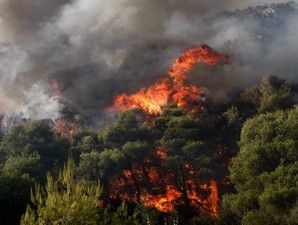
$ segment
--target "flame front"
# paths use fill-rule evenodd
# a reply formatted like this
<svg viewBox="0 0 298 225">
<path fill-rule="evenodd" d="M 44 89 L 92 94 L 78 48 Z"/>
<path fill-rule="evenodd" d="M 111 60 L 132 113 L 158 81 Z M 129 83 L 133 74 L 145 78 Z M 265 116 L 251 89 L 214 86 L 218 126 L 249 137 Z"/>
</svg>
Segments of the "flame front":
<svg viewBox="0 0 298 225">
<path fill-rule="evenodd" d="M 148 88 L 143 88 L 133 95 L 123 94 L 116 96 L 114 100 L 114 105 L 118 108 L 124 110 L 134 108 L 140 109 L 150 114 L 156 114 L 160 112 L 162 107 L 170 103 L 176 103 L 179 107 L 186 108 L 190 106 L 193 102 L 197 102 L 199 93 L 200 94 L 204 92 L 197 87 L 192 85 L 187 86 L 185 83 L 187 75 L 197 63 L 201 62 L 212 65 L 216 64 L 221 61 L 226 63 L 228 59 L 226 55 L 219 53 L 215 51 L 207 45 L 201 45 L 196 48 L 185 50 L 183 54 L 175 60 L 171 68 L 168 73 L 168 77 L 160 80 Z"/>
</svg>

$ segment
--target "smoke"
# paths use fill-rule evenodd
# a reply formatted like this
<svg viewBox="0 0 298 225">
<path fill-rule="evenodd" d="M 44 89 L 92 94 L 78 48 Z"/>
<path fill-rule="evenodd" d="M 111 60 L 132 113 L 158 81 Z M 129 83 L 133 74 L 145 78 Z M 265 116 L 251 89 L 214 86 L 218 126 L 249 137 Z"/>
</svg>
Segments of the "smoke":
<svg viewBox="0 0 298 225">
<path fill-rule="evenodd" d="M 254 18 L 243 20 L 237 15 L 228 16 L 219 12 L 227 10 L 243 9 L 247 7 L 276 1 L 202 0 L 165 0 L 161 1 L 139 0 L 50 0 L 36 1 L 0 0 L 0 111 L 19 114 L 26 118 L 57 118 L 62 105 L 53 96 L 53 90 L 50 85 L 53 78 L 58 81 L 64 102 L 76 108 L 88 119 L 100 118 L 112 101 L 114 95 L 124 92 L 132 92 L 155 81 L 157 77 L 162 77 L 173 60 L 183 49 L 205 42 L 218 50 L 226 51 L 232 55 L 232 64 L 213 68 L 200 66 L 199 70 L 194 72 L 199 74 L 199 83 L 207 87 L 215 98 L 222 98 L 227 89 L 259 80 L 264 73 L 274 73 L 295 82 L 297 67 L 297 31 L 297 17 L 290 16 L 282 10 L 280 19 L 285 23 L 268 28 Z M 264 13 L 264 20 L 271 19 L 269 10 L 268 19 Z"/>
<path fill-rule="evenodd" d="M 234 81 L 233 86 L 245 86 L 250 85 L 260 80 L 264 75 L 273 74 L 285 79 L 289 82 L 297 82 L 297 57 L 298 50 L 297 46 L 298 40 L 297 28 L 298 24 L 298 5 L 292 1 L 286 4 L 272 5 L 269 7 L 259 7 L 253 10 L 249 10 L 237 17 L 231 17 L 222 21 L 218 21 L 212 24 L 214 30 L 218 32 L 209 39 L 211 45 L 217 48 L 225 49 L 231 54 L 232 58 L 231 64 L 223 68 L 222 74 L 224 75 L 224 80 L 229 82 Z M 246 19 L 239 19 L 242 15 Z M 258 12 L 257 17 L 253 14 Z"/>
</svg>

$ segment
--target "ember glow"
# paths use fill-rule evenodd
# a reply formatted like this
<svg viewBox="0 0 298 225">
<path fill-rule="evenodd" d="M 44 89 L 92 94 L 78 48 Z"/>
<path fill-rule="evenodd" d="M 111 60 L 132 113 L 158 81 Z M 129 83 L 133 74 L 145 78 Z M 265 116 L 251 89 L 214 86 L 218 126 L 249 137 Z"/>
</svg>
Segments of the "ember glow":
<svg viewBox="0 0 298 225">
<path fill-rule="evenodd" d="M 160 80 L 148 88 L 143 88 L 135 94 L 130 95 L 126 94 L 122 94 L 115 97 L 114 104 L 116 107 L 122 110 L 134 108 L 140 109 L 150 114 L 156 114 L 160 112 L 162 107 L 170 103 L 175 103 L 182 108 L 189 108 L 194 102 L 198 102 L 198 98 L 200 94 L 205 93 L 197 87 L 192 85 L 186 85 L 187 75 L 197 63 L 201 62 L 212 65 L 222 62 L 227 62 L 229 58 L 225 55 L 215 51 L 207 45 L 199 45 L 198 47 L 191 49 L 185 50 L 183 54 L 175 60 L 171 68 L 168 72 L 168 77 Z"/>
</svg>

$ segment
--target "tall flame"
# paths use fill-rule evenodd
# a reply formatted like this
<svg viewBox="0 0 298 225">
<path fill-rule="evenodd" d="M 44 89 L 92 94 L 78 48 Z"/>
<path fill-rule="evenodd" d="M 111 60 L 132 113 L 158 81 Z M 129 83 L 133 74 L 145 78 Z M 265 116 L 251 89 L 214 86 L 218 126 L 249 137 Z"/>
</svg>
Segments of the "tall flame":
<svg viewBox="0 0 298 225">
<path fill-rule="evenodd" d="M 192 85 L 187 86 L 185 83 L 187 75 L 197 63 L 201 62 L 212 65 L 216 64 L 221 61 L 226 63 L 228 60 L 227 56 L 217 52 L 207 45 L 200 45 L 195 48 L 185 50 L 183 54 L 175 60 L 172 66 L 168 72 L 168 77 L 160 80 L 148 88 L 143 88 L 133 95 L 123 94 L 116 96 L 114 100 L 114 105 L 123 110 L 133 108 L 141 109 L 150 114 L 156 114 L 160 112 L 162 107 L 170 103 L 176 103 L 180 107 L 188 107 L 192 102 L 197 102 L 199 94 L 203 93 L 203 91 Z"/>
</svg>

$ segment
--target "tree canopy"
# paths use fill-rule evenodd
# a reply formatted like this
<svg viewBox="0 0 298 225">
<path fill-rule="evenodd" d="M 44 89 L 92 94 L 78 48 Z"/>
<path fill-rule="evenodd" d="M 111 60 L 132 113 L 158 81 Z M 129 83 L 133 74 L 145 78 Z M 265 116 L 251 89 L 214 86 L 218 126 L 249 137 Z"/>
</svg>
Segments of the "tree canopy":
<svg viewBox="0 0 298 225">
<path fill-rule="evenodd" d="M 159 225 L 297 225 L 298 167 L 297 161 L 298 113 L 294 91 L 289 84 L 275 76 L 267 76 L 258 85 L 234 92 L 227 101 L 218 104 L 209 100 L 200 102 L 201 106 L 194 109 L 181 107 L 174 104 L 165 106 L 159 113 L 152 115 L 136 109 L 118 112 L 113 121 L 106 128 L 90 127 L 71 106 L 63 109 L 58 120 L 32 120 L 24 121 L 0 132 L 0 223 L 5 225 L 18 224 L 20 220 L 23 225 L 48 224 Z M 61 132 L 55 128 L 57 123 L 70 125 L 71 133 L 66 129 Z"/>
<path fill-rule="evenodd" d="M 296 199 L 298 192 L 297 182 L 298 184 L 297 174 L 298 170 L 297 157 L 298 106 L 293 109 L 286 111 L 279 111 L 272 113 L 266 114 L 250 119 L 244 124 L 241 135 L 240 146 L 240 152 L 232 161 L 230 178 L 235 184 L 238 193 L 226 195 L 223 203 L 239 216 L 242 220 L 243 224 L 295 224 L 296 219 L 297 207 Z"/>
</svg>

